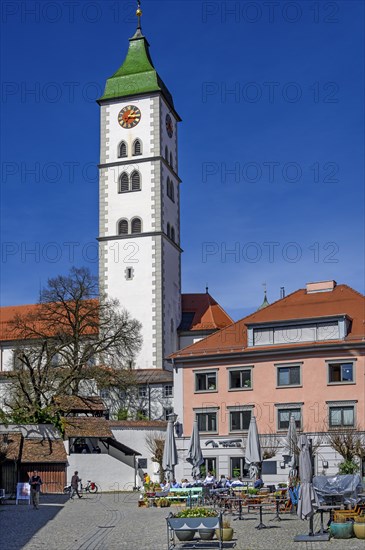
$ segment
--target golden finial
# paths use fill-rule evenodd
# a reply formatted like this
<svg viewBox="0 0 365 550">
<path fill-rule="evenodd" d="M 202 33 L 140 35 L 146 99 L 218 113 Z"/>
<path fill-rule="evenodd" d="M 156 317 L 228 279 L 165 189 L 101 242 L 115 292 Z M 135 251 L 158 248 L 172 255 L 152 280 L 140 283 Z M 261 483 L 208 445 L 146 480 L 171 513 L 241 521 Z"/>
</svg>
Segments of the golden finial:
<svg viewBox="0 0 365 550">
<path fill-rule="evenodd" d="M 138 22 L 137 29 L 141 29 L 140 19 L 142 15 L 142 11 L 140 5 L 140 0 L 137 0 L 137 6 L 136 15 L 138 19 Z"/>
</svg>

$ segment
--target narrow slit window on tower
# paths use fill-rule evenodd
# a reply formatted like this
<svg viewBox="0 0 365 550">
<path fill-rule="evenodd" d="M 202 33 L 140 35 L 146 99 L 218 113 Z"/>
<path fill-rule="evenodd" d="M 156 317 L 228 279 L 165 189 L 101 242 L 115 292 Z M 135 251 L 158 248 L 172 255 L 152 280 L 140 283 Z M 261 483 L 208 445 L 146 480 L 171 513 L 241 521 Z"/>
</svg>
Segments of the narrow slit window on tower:
<svg viewBox="0 0 365 550">
<path fill-rule="evenodd" d="M 134 171 L 131 176 L 131 190 L 134 191 L 139 191 L 141 188 L 141 180 L 140 175 L 138 171 Z"/>
<path fill-rule="evenodd" d="M 170 225 L 171 224 L 167 223 L 167 235 L 169 239 L 171 235 Z"/>
<path fill-rule="evenodd" d="M 133 279 L 134 271 L 133 267 L 126 267 L 125 272 L 125 276 L 126 280 L 131 280 Z"/>
<path fill-rule="evenodd" d="M 127 146 L 125 142 L 123 141 L 122 141 L 119 146 L 119 155 L 117 155 L 121 158 L 127 157 Z"/>
<path fill-rule="evenodd" d="M 131 223 L 131 233 L 134 234 L 141 233 L 142 231 L 142 222 L 140 218 L 134 218 Z"/>
<path fill-rule="evenodd" d="M 142 153 L 142 144 L 140 140 L 138 139 L 137 138 L 134 142 L 133 147 L 133 155 L 136 156 L 141 155 Z"/>
<path fill-rule="evenodd" d="M 165 159 L 168 163 L 168 149 L 166 145 L 165 148 Z"/>
<path fill-rule="evenodd" d="M 173 169 L 173 156 L 171 152 L 170 153 L 170 158 L 169 156 L 170 160 L 170 165 Z"/>
<path fill-rule="evenodd" d="M 124 173 L 121 174 L 120 179 L 119 192 L 121 193 L 130 191 L 129 190 L 129 179 L 128 174 L 124 172 Z"/>
<path fill-rule="evenodd" d="M 174 242 L 175 242 L 175 231 L 174 227 L 171 226 L 170 235 L 171 240 Z"/>
<path fill-rule="evenodd" d="M 173 202 L 174 202 L 174 185 L 172 181 L 170 181 L 170 197 Z"/>
<path fill-rule="evenodd" d="M 128 234 L 128 220 L 124 219 L 123 219 L 119 221 L 118 226 L 118 234 L 121 235 Z"/>
</svg>

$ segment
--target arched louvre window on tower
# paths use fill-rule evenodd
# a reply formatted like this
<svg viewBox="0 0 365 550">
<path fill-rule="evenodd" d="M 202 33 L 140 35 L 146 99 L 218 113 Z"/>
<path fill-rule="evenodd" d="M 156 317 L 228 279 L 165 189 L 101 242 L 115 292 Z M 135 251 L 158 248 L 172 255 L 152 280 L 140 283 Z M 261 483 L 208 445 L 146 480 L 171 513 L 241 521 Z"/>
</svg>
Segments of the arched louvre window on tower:
<svg viewBox="0 0 365 550">
<path fill-rule="evenodd" d="M 119 156 L 120 158 L 127 157 L 127 146 L 125 142 L 123 140 L 120 144 L 119 149 Z"/>
<path fill-rule="evenodd" d="M 133 191 L 137 191 L 141 189 L 141 180 L 140 175 L 138 171 L 134 171 L 131 176 L 131 190 Z"/>
<path fill-rule="evenodd" d="M 129 179 L 128 174 L 124 172 L 124 173 L 121 174 L 120 179 L 119 192 L 121 193 L 130 191 L 129 190 Z"/>
<path fill-rule="evenodd" d="M 136 156 L 141 155 L 142 153 L 142 144 L 140 140 L 138 139 L 137 138 L 134 142 L 133 147 L 133 155 Z"/>
<path fill-rule="evenodd" d="M 141 233 L 142 231 L 142 222 L 140 218 L 134 218 L 131 223 L 131 233 L 134 234 Z"/>
<path fill-rule="evenodd" d="M 124 219 L 123 219 L 119 221 L 118 226 L 118 233 L 119 235 L 128 234 L 128 220 Z"/>
</svg>

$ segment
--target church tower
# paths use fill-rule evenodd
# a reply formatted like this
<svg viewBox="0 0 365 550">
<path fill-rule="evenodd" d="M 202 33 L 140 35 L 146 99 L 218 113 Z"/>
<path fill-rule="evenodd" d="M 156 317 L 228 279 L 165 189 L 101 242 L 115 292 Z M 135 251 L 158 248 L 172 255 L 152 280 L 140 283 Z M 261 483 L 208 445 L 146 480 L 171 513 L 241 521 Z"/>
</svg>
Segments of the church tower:
<svg viewBox="0 0 365 550">
<path fill-rule="evenodd" d="M 137 368 L 164 368 L 164 358 L 177 349 L 177 329 L 181 320 L 181 287 L 180 208 L 177 143 L 177 123 L 181 120 L 174 107 L 172 96 L 155 69 L 149 53 L 149 43 L 142 33 L 140 22 L 141 10 L 137 9 L 138 25 L 134 36 L 129 41 L 129 48 L 124 62 L 114 75 L 107 80 L 104 94 L 98 101 L 101 112 L 101 134 L 99 196 L 99 235 L 100 251 L 99 268 L 100 292 L 119 300 L 121 305 L 142 323 L 143 347 L 133 366 Z"/>
</svg>

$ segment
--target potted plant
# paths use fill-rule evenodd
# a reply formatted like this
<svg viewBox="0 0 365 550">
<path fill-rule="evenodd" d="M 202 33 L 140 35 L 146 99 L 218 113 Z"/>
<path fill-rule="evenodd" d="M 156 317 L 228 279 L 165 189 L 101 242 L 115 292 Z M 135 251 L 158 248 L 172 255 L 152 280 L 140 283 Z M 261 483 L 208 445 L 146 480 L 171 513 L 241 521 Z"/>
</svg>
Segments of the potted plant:
<svg viewBox="0 0 365 550">
<path fill-rule="evenodd" d="M 233 537 L 234 532 L 233 528 L 232 528 L 229 520 L 223 520 L 222 537 L 221 541 L 231 541 Z M 215 532 L 217 537 L 220 541 L 220 530 L 219 528 L 215 530 Z"/>
<path fill-rule="evenodd" d="M 331 522 L 330 527 L 330 533 L 333 538 L 338 539 L 347 539 L 352 537 L 353 533 L 353 524 L 351 521 L 347 521 L 345 517 L 338 517 L 335 522 Z"/>
<path fill-rule="evenodd" d="M 181 541 L 186 541 L 193 540 L 196 532 L 198 530 L 201 537 L 205 540 L 208 540 L 203 537 L 209 537 L 212 535 L 207 531 L 213 531 L 213 537 L 214 535 L 214 531 L 219 525 L 219 518 L 217 512 L 207 508 L 198 507 L 194 508 L 189 508 L 181 511 L 167 518 L 168 523 L 171 529 L 173 529 L 177 537 Z"/>
<path fill-rule="evenodd" d="M 360 539 L 365 539 L 365 516 L 358 516 L 354 518 L 354 521 L 353 528 L 355 536 Z"/>
</svg>

